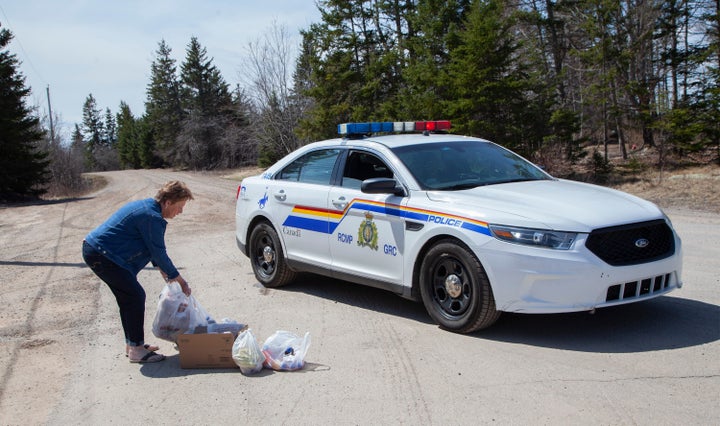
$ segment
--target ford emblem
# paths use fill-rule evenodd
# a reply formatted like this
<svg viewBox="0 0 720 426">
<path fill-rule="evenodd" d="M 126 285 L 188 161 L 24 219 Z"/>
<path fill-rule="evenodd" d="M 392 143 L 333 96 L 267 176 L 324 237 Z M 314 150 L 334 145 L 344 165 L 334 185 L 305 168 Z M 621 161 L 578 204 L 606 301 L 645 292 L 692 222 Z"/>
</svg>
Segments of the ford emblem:
<svg viewBox="0 0 720 426">
<path fill-rule="evenodd" d="M 650 243 L 651 242 L 647 239 L 643 238 L 640 238 L 635 241 L 635 246 L 639 248 L 643 248 L 647 247 Z"/>
</svg>

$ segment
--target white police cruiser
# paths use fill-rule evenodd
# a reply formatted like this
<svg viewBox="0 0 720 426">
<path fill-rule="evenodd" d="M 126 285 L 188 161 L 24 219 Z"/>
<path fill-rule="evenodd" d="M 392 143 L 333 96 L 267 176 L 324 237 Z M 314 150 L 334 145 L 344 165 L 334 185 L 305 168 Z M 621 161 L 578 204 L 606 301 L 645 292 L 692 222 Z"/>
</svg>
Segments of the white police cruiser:
<svg viewBox="0 0 720 426">
<path fill-rule="evenodd" d="M 422 300 L 431 317 L 444 329 L 465 333 L 491 326 L 503 311 L 523 313 L 555 313 L 581 311 L 651 299 L 681 287 L 681 242 L 664 213 L 654 204 L 623 192 L 588 184 L 554 178 L 509 150 L 483 139 L 446 134 L 451 124 L 446 121 L 416 122 L 348 123 L 337 126 L 342 137 L 309 144 L 286 156 L 261 175 L 244 179 L 239 187 L 236 209 L 236 238 L 239 249 L 248 256 L 257 279 L 266 287 L 279 287 L 292 281 L 296 272 L 307 271 L 389 290 L 407 299 Z"/>
</svg>

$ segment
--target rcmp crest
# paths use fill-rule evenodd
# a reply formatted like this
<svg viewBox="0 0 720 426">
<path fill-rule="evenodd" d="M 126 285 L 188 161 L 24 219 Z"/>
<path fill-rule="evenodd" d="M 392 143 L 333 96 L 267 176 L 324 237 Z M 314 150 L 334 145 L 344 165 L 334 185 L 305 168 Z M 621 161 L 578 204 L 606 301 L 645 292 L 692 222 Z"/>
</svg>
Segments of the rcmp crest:
<svg viewBox="0 0 720 426">
<path fill-rule="evenodd" d="M 358 232 L 358 239 L 357 244 L 362 247 L 367 246 L 374 250 L 378 250 L 378 242 L 377 228 L 373 220 L 373 215 L 369 212 L 365 212 L 365 219 L 360 225 Z"/>
</svg>

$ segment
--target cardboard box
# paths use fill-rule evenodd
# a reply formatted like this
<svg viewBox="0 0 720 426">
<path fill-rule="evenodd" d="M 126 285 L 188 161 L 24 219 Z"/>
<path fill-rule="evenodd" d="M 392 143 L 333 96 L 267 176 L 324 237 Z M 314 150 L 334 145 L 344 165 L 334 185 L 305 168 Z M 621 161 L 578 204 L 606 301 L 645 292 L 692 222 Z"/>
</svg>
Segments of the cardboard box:
<svg viewBox="0 0 720 426">
<path fill-rule="evenodd" d="M 207 368 L 238 368 L 232 357 L 232 347 L 235 340 L 235 335 L 231 333 L 206 333 L 202 334 L 183 334 L 179 335 L 177 342 L 180 360 L 180 367 L 184 369 Z"/>
</svg>

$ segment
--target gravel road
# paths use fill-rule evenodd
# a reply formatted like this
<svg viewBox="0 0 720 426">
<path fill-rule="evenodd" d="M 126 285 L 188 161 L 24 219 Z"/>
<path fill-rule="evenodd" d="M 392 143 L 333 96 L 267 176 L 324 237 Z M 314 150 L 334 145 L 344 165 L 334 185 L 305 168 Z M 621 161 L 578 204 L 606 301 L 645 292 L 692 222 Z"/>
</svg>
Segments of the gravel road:
<svg viewBox="0 0 720 426">
<path fill-rule="evenodd" d="M 331 424 L 335 425 L 386 424 L 458 425 L 483 424 L 580 424 L 601 425 L 716 424 L 720 416 L 720 283 L 716 260 L 720 257 L 720 215 L 675 209 L 667 212 L 684 241 L 684 287 L 666 296 L 640 304 L 598 310 L 595 314 L 531 315 L 505 314 L 493 328 L 466 336 L 443 331 L 433 324 L 421 305 L 378 290 L 308 275 L 284 289 L 265 289 L 256 282 L 247 259 L 239 253 L 234 241 L 234 203 L 238 182 L 208 174 L 139 170 L 102 173 L 109 181 L 105 188 L 84 198 L 0 208 L 0 425 L 130 424 Z M 155 339 L 151 332 L 157 297 L 164 283 L 157 271 L 147 267 L 139 276 L 147 292 L 146 340 L 158 344 L 169 359 L 158 364 L 133 365 L 126 359 L 117 308 L 110 292 L 81 261 L 81 238 L 126 201 L 153 196 L 159 185 L 170 179 L 185 180 L 197 197 L 169 224 L 166 237 L 171 257 L 189 282 L 198 301 L 216 318 L 229 318 L 248 323 L 260 342 L 276 330 L 289 330 L 301 335 L 309 330 L 312 340 L 305 370 L 294 372 L 264 371 L 254 376 L 243 376 L 238 369 L 180 370 L 178 354 L 171 343 Z"/>
</svg>

